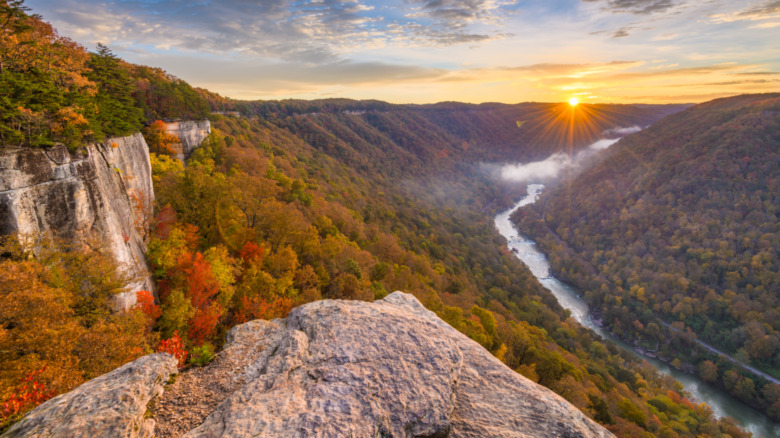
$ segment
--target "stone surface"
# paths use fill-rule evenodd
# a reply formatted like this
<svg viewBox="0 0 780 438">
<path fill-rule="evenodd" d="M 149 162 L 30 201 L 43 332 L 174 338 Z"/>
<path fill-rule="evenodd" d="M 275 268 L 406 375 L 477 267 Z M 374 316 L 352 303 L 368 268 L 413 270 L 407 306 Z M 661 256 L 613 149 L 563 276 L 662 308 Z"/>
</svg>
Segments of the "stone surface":
<svg viewBox="0 0 780 438">
<path fill-rule="evenodd" d="M 176 359 L 166 353 L 157 353 L 140 358 L 113 371 L 90 381 L 67 393 L 54 398 L 44 403 L 29 413 L 20 421 L 2 435 L 4 438 L 32 436 L 41 437 L 80 437 L 91 438 L 150 437 L 154 436 L 154 420 L 146 418 L 147 405 L 152 399 L 160 394 L 170 375 L 176 372 Z"/>
<path fill-rule="evenodd" d="M 33 242 L 23 237 L 43 234 L 55 234 L 70 241 L 85 244 L 97 242 L 110 252 L 123 270 L 133 278 L 128 292 L 117 298 L 119 306 L 126 308 L 135 304 L 135 291 L 144 289 L 151 290 L 153 286 L 144 256 L 146 248 L 144 238 L 151 217 L 154 197 L 148 147 L 140 133 L 132 136 L 109 139 L 102 143 L 90 145 L 73 154 L 61 145 L 50 148 L 8 148 L 0 151 L 0 234 L 20 233 L 27 247 L 33 248 Z"/>
<path fill-rule="evenodd" d="M 480 346 L 451 327 L 421 305 L 412 295 L 396 292 L 374 303 L 330 300 L 315 302 L 294 309 L 286 320 L 277 322 L 252 322 L 231 331 L 227 352 L 236 345 L 263 345 L 252 353 L 243 353 L 243 361 L 235 370 L 235 392 L 225 397 L 200 425 L 187 433 L 187 437 L 497 437 L 607 437 L 612 435 L 553 392 L 534 383 L 509 369 Z"/>
<path fill-rule="evenodd" d="M 169 134 L 176 135 L 181 142 L 172 146 L 176 153 L 176 158 L 184 162 L 191 154 L 194 149 L 198 147 L 211 132 L 210 120 L 203 120 L 199 121 L 178 121 L 166 123 L 166 129 Z"/>
<path fill-rule="evenodd" d="M 285 320 L 253 321 L 233 328 L 228 334 L 225 348 L 210 365 L 185 371 L 149 406 L 154 423 L 142 420 L 145 407 L 174 368 L 173 358 L 157 354 L 145 357 L 39 406 L 7 433 L 13 436 L 148 436 L 152 433 L 158 437 L 417 437 L 604 438 L 613 436 L 557 395 L 509 369 L 482 348 L 424 308 L 412 295 L 396 292 L 374 303 L 354 301 L 324 300 L 296 307 Z"/>
<path fill-rule="evenodd" d="M 153 411 L 156 422 L 155 436 L 159 438 L 178 437 L 199 425 L 223 400 L 261 373 L 255 365 L 265 362 L 279 343 L 285 330 L 282 321 L 272 321 L 256 320 L 235 327 L 228 332 L 225 347 L 208 367 L 191 369 L 179 376 L 175 384 L 170 386 L 155 404 Z"/>
</svg>

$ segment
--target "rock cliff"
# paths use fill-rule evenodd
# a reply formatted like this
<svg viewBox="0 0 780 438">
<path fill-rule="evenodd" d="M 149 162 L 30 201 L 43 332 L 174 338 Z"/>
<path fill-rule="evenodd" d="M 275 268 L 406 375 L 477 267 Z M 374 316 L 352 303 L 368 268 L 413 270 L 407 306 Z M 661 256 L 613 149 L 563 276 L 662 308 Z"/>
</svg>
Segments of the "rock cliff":
<svg viewBox="0 0 780 438">
<path fill-rule="evenodd" d="M 254 321 L 236 327 L 229 331 L 225 348 L 210 365 L 185 372 L 149 405 L 156 436 L 217 437 L 524 437 L 612 437 L 610 433 L 593 422 L 559 396 L 507 368 L 475 342 L 462 335 L 425 308 L 411 295 L 398 292 L 373 303 L 331 300 L 315 302 L 294 309 L 286 320 Z M 148 356 L 122 368 L 138 369 L 143 379 L 118 370 L 58 397 L 38 407 L 6 434 L 11 437 L 41 432 L 44 437 L 61 424 L 90 424 L 89 436 L 149 436 L 148 424 L 138 425 L 138 403 L 110 404 L 118 395 L 111 382 L 120 387 L 133 379 L 138 387 L 129 391 L 135 394 L 151 394 L 148 376 L 157 375 L 162 381 L 171 370 L 169 362 L 153 360 Z M 61 417 L 73 405 L 78 399 L 84 414 Z"/>
<path fill-rule="evenodd" d="M 211 132 L 210 120 L 201 120 L 199 121 L 178 121 L 166 123 L 166 129 L 169 134 L 175 135 L 179 138 L 180 142 L 172 146 L 177 153 L 176 157 L 182 161 L 186 161 L 189 157 L 194 149 L 198 147 Z"/>
<path fill-rule="evenodd" d="M 141 134 L 109 139 L 102 143 L 90 145 L 76 152 L 69 152 L 62 144 L 48 149 L 32 148 L 0 149 L 0 234 L 20 233 L 24 245 L 32 249 L 34 243 L 28 237 L 43 234 L 54 234 L 71 241 L 84 243 L 97 242 L 110 252 L 123 270 L 133 278 L 129 292 L 117 298 L 119 306 L 127 308 L 135 303 L 135 291 L 153 287 L 145 259 L 145 235 L 152 213 L 154 196 L 148 147 Z"/>
</svg>

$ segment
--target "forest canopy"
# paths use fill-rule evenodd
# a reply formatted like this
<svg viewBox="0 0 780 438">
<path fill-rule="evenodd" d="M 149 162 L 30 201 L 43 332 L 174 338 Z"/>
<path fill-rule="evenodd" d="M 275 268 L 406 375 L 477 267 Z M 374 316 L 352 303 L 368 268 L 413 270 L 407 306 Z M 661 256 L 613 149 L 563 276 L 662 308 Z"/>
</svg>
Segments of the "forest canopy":
<svg viewBox="0 0 780 438">
<path fill-rule="evenodd" d="M 553 267 L 564 279 L 584 291 L 587 302 L 601 314 L 605 323 L 618 335 L 666 357 L 676 357 L 708 381 L 716 382 L 734 395 L 780 420 L 780 401 L 777 386 L 751 375 L 722 357 L 713 355 L 694 343 L 698 339 L 719 348 L 740 361 L 780 377 L 780 186 L 780 94 L 739 96 L 705 103 L 666 119 L 610 148 L 603 162 L 544 194 L 539 205 L 514 217 L 551 256 Z"/>
<path fill-rule="evenodd" d="M 691 402 L 676 383 L 579 325 L 505 248 L 488 215 L 512 195 L 484 175 L 473 163 L 498 157 L 534 157 L 569 147 L 582 148 L 616 123 L 645 125 L 679 107 L 593 106 L 594 124 L 566 143 L 558 135 L 570 121 L 564 107 L 555 104 L 406 106 L 341 100 L 262 102 L 237 102 L 194 88 L 158 69 L 127 64 L 101 45 L 91 54 L 35 16 L 28 15 L 21 2 L 1 0 L 0 18 L 4 24 L 0 38 L 0 85 L 10 93 L 0 101 L 0 138 L 5 146 L 44 146 L 59 141 L 74 147 L 109 136 L 126 135 L 157 119 L 210 117 L 214 131 L 184 164 L 163 154 L 152 154 L 151 161 L 156 204 L 146 254 L 157 284 L 157 297 L 145 290 L 138 293 L 139 306 L 127 312 L 109 312 L 110 297 L 123 291 L 105 259 L 80 247 L 33 258 L 17 248 L 4 249 L 0 269 L 0 333 L 2 369 L 0 395 L 10 408 L 3 411 L 2 428 L 46 398 L 70 389 L 89 378 L 153 350 L 175 353 L 182 367 L 203 365 L 213 358 L 229 328 L 250 319 L 284 317 L 293 306 L 324 298 L 374 300 L 394 290 L 405 290 L 516 371 L 552 389 L 619 436 L 747 437 L 730 419 L 717 420 L 708 406 Z M 238 115 L 207 114 L 211 111 L 239 111 Z"/>
</svg>

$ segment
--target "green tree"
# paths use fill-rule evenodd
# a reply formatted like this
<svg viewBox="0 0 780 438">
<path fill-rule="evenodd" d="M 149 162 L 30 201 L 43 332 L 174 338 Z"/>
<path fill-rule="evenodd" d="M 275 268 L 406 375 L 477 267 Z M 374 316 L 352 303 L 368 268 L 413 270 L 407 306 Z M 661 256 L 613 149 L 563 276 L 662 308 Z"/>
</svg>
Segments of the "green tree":
<svg viewBox="0 0 780 438">
<path fill-rule="evenodd" d="M 134 88 L 134 82 L 118 57 L 113 54 L 109 48 L 99 43 L 96 52 L 91 54 L 91 59 L 88 65 L 91 70 L 87 77 L 97 84 L 98 91 L 95 97 L 97 105 L 97 113 L 96 118 L 97 124 L 94 128 L 96 135 L 101 138 L 101 134 L 109 136 L 123 136 L 139 131 L 142 125 L 143 111 L 137 107 L 132 95 Z"/>
</svg>

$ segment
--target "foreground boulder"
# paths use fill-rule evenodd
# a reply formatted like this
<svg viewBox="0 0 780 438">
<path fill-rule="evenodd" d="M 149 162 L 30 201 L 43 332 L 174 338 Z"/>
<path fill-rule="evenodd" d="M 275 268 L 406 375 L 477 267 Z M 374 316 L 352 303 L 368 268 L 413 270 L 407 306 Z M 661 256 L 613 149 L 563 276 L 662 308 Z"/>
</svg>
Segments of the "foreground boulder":
<svg viewBox="0 0 780 438">
<path fill-rule="evenodd" d="M 294 309 L 286 320 L 254 321 L 231 329 L 224 351 L 208 366 L 183 373 L 154 403 L 155 436 L 220 437 L 414 437 L 608 437 L 612 435 L 553 392 L 530 381 L 506 367 L 475 342 L 462 335 L 425 308 L 412 295 L 396 292 L 374 303 L 332 300 L 315 302 Z M 128 430 L 125 425 L 106 425 L 105 430 Z M 98 387 L 90 396 L 98 400 L 106 396 Z"/>
<path fill-rule="evenodd" d="M 154 421 L 146 418 L 147 406 L 150 401 L 161 393 L 170 375 L 176 372 L 177 360 L 169 354 L 157 353 L 140 358 L 109 373 L 89 381 L 70 392 L 51 399 L 39 406 L 3 434 L 3 437 L 82 437 L 86 438 L 105 437 L 153 437 Z"/>
</svg>

